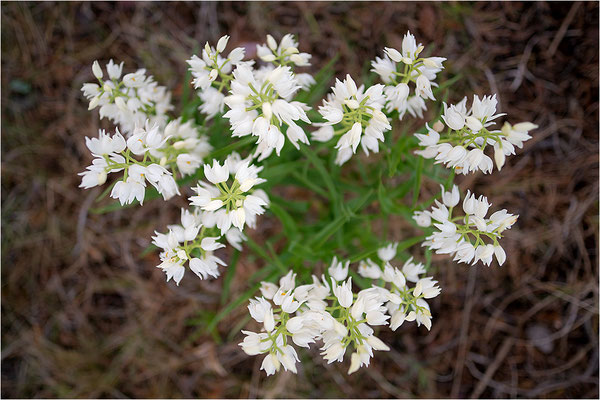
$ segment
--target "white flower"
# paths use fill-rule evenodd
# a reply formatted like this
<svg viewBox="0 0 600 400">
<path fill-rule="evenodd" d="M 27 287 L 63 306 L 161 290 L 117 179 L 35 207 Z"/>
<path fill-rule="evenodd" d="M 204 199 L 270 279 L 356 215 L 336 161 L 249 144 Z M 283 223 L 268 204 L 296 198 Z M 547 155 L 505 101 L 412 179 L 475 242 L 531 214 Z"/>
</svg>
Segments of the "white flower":
<svg viewBox="0 0 600 400">
<path fill-rule="evenodd" d="M 431 87 L 431 83 L 427 77 L 423 74 L 418 77 L 416 81 L 416 92 L 421 98 L 426 99 L 435 100 Z"/>
<path fill-rule="evenodd" d="M 157 124 L 150 126 L 150 121 L 146 120 L 144 128 L 136 126 L 132 134 L 127 141 L 127 146 L 132 153 L 136 155 L 142 155 L 147 151 L 160 149 L 166 142 L 167 138 L 162 135 L 159 125 Z"/>
<path fill-rule="evenodd" d="M 261 282 L 261 286 L 260 290 L 263 296 L 267 299 L 273 299 L 278 290 L 278 286 L 272 283 L 268 282 Z"/>
<path fill-rule="evenodd" d="M 429 213 L 428 212 L 420 211 L 415 211 L 413 218 L 417 224 L 418 225 L 422 227 L 429 227 L 431 224 L 431 217 Z"/>
<path fill-rule="evenodd" d="M 379 249 L 378 248 L 377 254 L 380 259 L 385 262 L 385 261 L 389 261 L 393 259 L 396 255 L 396 252 L 398 245 L 397 241 L 393 243 L 391 243 L 386 246 Z"/>
<path fill-rule="evenodd" d="M 376 59 L 371 62 L 372 68 L 371 70 L 380 76 L 383 82 L 387 84 L 391 82 L 394 77 L 393 74 L 396 70 L 396 63 L 389 59 L 387 55 L 382 58 L 376 57 Z"/>
<path fill-rule="evenodd" d="M 334 279 L 339 282 L 343 281 L 347 278 L 348 274 L 349 266 L 349 261 L 344 262 L 338 261 L 335 256 L 332 261 L 331 265 L 328 270 L 329 275 Z"/>
<path fill-rule="evenodd" d="M 179 171 L 180 171 L 182 175 L 189 175 L 194 173 L 199 167 L 201 163 L 201 159 L 195 155 L 186 153 L 182 153 L 177 156 L 176 161 L 177 167 Z"/>
<path fill-rule="evenodd" d="M 124 63 L 122 62 L 119 64 L 115 64 L 111 58 L 106 66 L 107 71 L 110 79 L 113 80 L 118 80 L 121 76 Z"/>
<path fill-rule="evenodd" d="M 204 174 L 207 180 L 214 184 L 219 184 L 217 183 L 225 182 L 229 177 L 229 170 L 226 165 L 221 165 L 217 160 L 213 160 L 212 168 L 209 164 L 204 164 Z"/>
<path fill-rule="evenodd" d="M 280 362 L 275 354 L 271 353 L 270 353 L 265 356 L 261 365 L 260 369 L 265 371 L 267 375 L 268 376 L 272 375 L 277 371 L 279 370 L 280 366 Z"/>
<path fill-rule="evenodd" d="M 528 122 L 519 123 L 513 126 L 512 126 L 506 121 L 502 128 L 502 134 L 505 136 L 506 140 L 515 146 L 522 148 L 524 142 L 530 139 L 532 137 L 527 133 L 530 131 L 538 128 L 538 125 Z"/>
<path fill-rule="evenodd" d="M 445 110 L 442 118 L 449 127 L 454 130 L 461 130 L 465 125 L 465 118 L 462 113 L 457 110 L 456 106 L 452 105 L 448 108 L 445 102 L 444 107 Z"/>
<path fill-rule="evenodd" d="M 478 96 L 474 94 L 474 98 L 472 108 L 472 115 L 476 118 L 481 121 L 485 120 L 487 122 L 491 121 L 505 114 L 495 114 L 497 104 L 496 95 L 490 96 L 485 96 L 480 100 Z"/>
<path fill-rule="evenodd" d="M 334 137 L 334 130 L 332 126 L 328 125 L 321 126 L 318 130 L 311 133 L 312 137 L 312 139 L 321 142 L 326 142 L 330 140 Z"/>
<path fill-rule="evenodd" d="M 418 297 L 422 295 L 424 299 L 429 299 L 437 296 L 441 292 L 441 288 L 435 285 L 438 283 L 430 277 L 426 277 L 417 281 L 413 294 Z"/>
<path fill-rule="evenodd" d="M 99 166 L 91 165 L 93 166 L 88 166 L 86 171 L 80 173 L 77 175 L 83 176 L 81 184 L 78 187 L 86 189 L 104 184 L 107 178 L 107 174 L 103 166 L 97 167 Z"/>
<path fill-rule="evenodd" d="M 180 194 L 177 184 L 171 173 L 161 166 L 157 164 L 151 164 L 146 168 L 145 177 L 158 191 L 162 195 L 164 200 L 168 200 L 177 194 Z"/>
<path fill-rule="evenodd" d="M 343 307 L 347 308 L 351 306 L 353 301 L 353 296 L 351 288 L 351 278 L 349 278 L 348 281 L 342 283 L 341 287 L 337 285 L 334 279 L 332 279 L 332 289 L 334 294 L 337 298 L 340 305 Z"/>
<path fill-rule="evenodd" d="M 137 164 L 133 164 L 129 169 L 129 177 L 124 181 L 118 181 L 113 188 L 110 195 L 111 197 L 119 200 L 122 205 L 129 204 L 137 199 L 142 206 L 145 194 L 145 183 L 144 176 L 146 172 L 145 168 Z"/>
<path fill-rule="evenodd" d="M 278 45 L 276 41 L 271 35 L 267 35 L 267 44 L 257 45 L 257 54 L 264 62 L 272 62 L 276 64 L 283 63 L 291 63 L 297 66 L 311 66 L 309 61 L 313 55 L 299 52 L 298 47 L 298 43 L 291 34 L 285 34 Z"/>
<path fill-rule="evenodd" d="M 444 205 L 448 207 L 453 207 L 457 205 L 460 199 L 459 191 L 457 186 L 453 184 L 452 191 L 447 193 L 444 189 L 443 185 L 439 185 L 442 191 L 442 195 L 441 195 Z"/>
<path fill-rule="evenodd" d="M 385 54 L 383 58 L 376 57 L 371 63 L 374 72 L 378 74 L 386 85 L 384 92 L 386 100 L 386 110 L 390 112 L 396 109 L 401 120 L 407 111 L 414 117 L 422 118 L 423 112 L 427 109 L 424 99 L 435 100 L 432 91 L 432 86 L 438 86 L 435 82 L 436 76 L 443 68 L 443 62 L 447 59 L 440 57 L 419 58 L 419 55 L 424 48 L 421 44 L 417 44 L 415 37 L 409 32 L 403 37 L 402 51 L 387 47 L 383 49 Z M 410 82 L 414 83 L 414 91 L 411 96 Z"/>
<path fill-rule="evenodd" d="M 341 362 L 345 353 L 346 349 L 342 344 L 342 343 L 338 341 L 332 344 L 326 348 L 321 349 L 324 350 L 321 354 L 325 360 L 327 360 L 329 364 L 335 361 Z"/>
<path fill-rule="evenodd" d="M 380 267 L 371 260 L 367 259 L 363 260 L 359 263 L 358 272 L 362 277 L 373 279 L 378 279 L 382 276 L 382 271 Z"/>
<path fill-rule="evenodd" d="M 250 299 L 250 303 L 248 307 L 251 317 L 260 323 L 264 323 L 265 329 L 269 332 L 273 330 L 275 324 L 274 320 L 273 311 L 270 303 L 266 299 L 262 298 Z"/>
<path fill-rule="evenodd" d="M 395 86 L 386 86 L 384 89 L 384 93 L 387 100 L 386 106 L 386 110 L 389 112 L 396 110 L 402 115 L 405 113 L 408 107 L 408 99 L 410 91 L 408 84 L 404 83 L 400 83 Z"/>
<path fill-rule="evenodd" d="M 330 130 L 316 134 L 317 138 L 324 135 L 323 139 L 329 140 L 329 135 L 337 133 L 341 135 L 335 147 L 338 151 L 335 164 L 341 165 L 347 161 L 356 151 L 360 143 L 366 155 L 371 151 L 375 153 L 379 151 L 379 141 L 384 141 L 384 132 L 392 128 L 386 116 L 381 111 L 385 101 L 383 93 L 383 85 L 375 85 L 365 90 L 363 86 L 358 88 L 349 74 L 343 81 L 337 80 L 328 97 L 319 108 L 320 114 L 327 120 L 323 125 L 330 126 L 342 123 L 342 127 L 336 130 Z M 344 116 L 354 119 L 354 115 L 361 115 L 361 122 L 343 123 Z"/>
<path fill-rule="evenodd" d="M 263 353 L 269 350 L 270 344 L 268 340 L 268 333 L 256 333 L 242 330 L 242 333 L 246 335 L 243 342 L 239 344 L 242 348 L 245 353 L 249 355 L 255 355 Z"/>
<path fill-rule="evenodd" d="M 99 138 L 85 138 L 86 145 L 92 154 L 96 156 L 106 155 L 110 155 L 115 153 L 119 153 L 125 150 L 126 146 L 126 141 L 117 128 L 116 131 L 112 137 L 103 130 L 99 130 Z"/>
<path fill-rule="evenodd" d="M 481 260 L 484 264 L 489 266 L 492 260 L 492 258 L 494 254 L 494 247 L 491 243 L 486 245 L 481 245 L 476 248 L 475 255 L 474 263 L 480 260 Z"/>
</svg>

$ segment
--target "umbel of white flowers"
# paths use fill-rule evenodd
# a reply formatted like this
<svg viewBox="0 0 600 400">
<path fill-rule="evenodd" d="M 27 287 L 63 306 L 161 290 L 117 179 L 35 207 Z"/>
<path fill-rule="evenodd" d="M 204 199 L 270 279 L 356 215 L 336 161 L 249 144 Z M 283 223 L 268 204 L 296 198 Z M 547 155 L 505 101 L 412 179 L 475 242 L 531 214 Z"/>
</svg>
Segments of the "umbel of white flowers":
<svg viewBox="0 0 600 400">
<path fill-rule="evenodd" d="M 227 244 L 242 252 L 246 227 L 256 228 L 259 216 L 270 206 L 268 194 L 259 187 L 265 182 L 262 161 L 280 154 L 287 142 L 299 150 L 300 144 L 309 145 L 308 132 L 314 141 L 327 143 L 336 154 L 335 165 L 347 164 L 360 146 L 366 156 L 380 151 L 381 144 L 391 140 L 392 122 L 409 116 L 423 118 L 428 102 L 435 101 L 438 74 L 444 69 L 445 57 L 424 56 L 425 48 L 407 31 L 398 50 L 387 46 L 370 65 L 382 83 L 358 85 L 350 75 L 337 79 L 316 112 L 298 97 L 317 83 L 313 76 L 298 70 L 310 66 L 311 55 L 300 51 L 299 42 L 289 33 L 278 41 L 270 35 L 256 49 L 257 60 L 246 59 L 246 50 L 240 46 L 226 51 L 230 37 L 222 36 L 214 47 L 207 42 L 200 55 L 187 60 L 200 103 L 197 110 L 204 115 L 202 126 L 195 123 L 196 119 L 172 116 L 171 93 L 142 69 L 124 74 L 124 65 L 109 61 L 103 68 L 96 60 L 91 67 L 96 82 L 83 84 L 82 93 L 89 102 L 89 110 L 98 109 L 100 118 L 114 123 L 113 134 L 101 129 L 97 137 L 85 139 L 93 159 L 82 175 L 80 187 L 87 189 L 105 184 L 109 178 L 116 177 L 109 195 L 125 206 L 136 201 L 142 205 L 151 186 L 167 201 L 177 195 L 188 195 L 181 185 L 182 177 L 195 177 L 188 209 L 181 209 L 181 223 L 168 225 L 166 233 L 154 232 L 153 243 L 160 251 L 158 268 L 178 286 L 188 268 L 200 279 L 217 278 L 226 264 L 218 254 Z M 256 332 L 244 330 L 243 350 L 250 355 L 264 354 L 261 367 L 269 376 L 283 368 L 296 374 L 299 360 L 295 347 L 319 346 L 321 356 L 330 363 L 350 358 L 349 374 L 370 363 L 375 351 L 390 350 L 376 335 L 377 327 L 387 326 L 394 332 L 406 321 L 431 329 L 433 317 L 428 302 L 442 291 L 423 263 L 399 254 L 405 261 L 400 269 L 394 265 L 399 243 L 389 243 L 378 250 L 376 256 L 358 261 L 356 273 L 371 282 L 368 288 L 356 291 L 349 276 L 350 263 L 334 259 L 324 275 L 312 277 L 312 282 L 296 285 L 296 275 L 290 270 L 278 283 L 262 282 L 260 296 L 249 301 L 249 315 L 260 325 Z M 480 171 L 491 174 L 495 162 L 497 170 L 531 137 L 529 133 L 538 126 L 530 122 L 504 123 L 500 130 L 493 128 L 498 118 L 496 95 L 474 96 L 469 109 L 466 97 L 457 104 L 444 105 L 443 114 L 415 135 L 419 143 L 413 153 L 464 174 Z M 442 187 L 440 197 L 429 210 L 415 211 L 414 222 L 428 232 L 422 245 L 440 254 L 447 254 L 460 263 L 491 265 L 494 257 L 501 266 L 508 256 L 500 243 L 503 233 L 514 225 L 518 217 L 503 209 L 488 215 L 490 204 L 485 196 L 477 197 L 468 190 L 462 202 L 462 215 L 455 215 L 461 196 L 455 184 L 449 192 Z M 244 158 L 233 151 L 217 159 L 207 135 L 209 125 L 220 116 L 228 121 L 231 138 L 254 136 L 255 145 Z M 493 148 L 493 159 L 485 153 L 488 147 Z"/>
<path fill-rule="evenodd" d="M 373 326 L 389 326 L 394 331 L 406 321 L 414 321 L 431 329 L 431 313 L 426 300 L 436 297 L 442 291 L 431 277 L 419 277 L 425 270 L 423 264 L 415 264 L 409 259 L 401 270 L 392 266 L 389 261 L 395 257 L 397 243 L 379 250 L 379 264 L 369 259 L 360 262 L 358 273 L 364 277 L 373 280 L 373 286 L 353 294 L 352 279 L 348 277 L 349 263 L 338 262 L 335 257 L 328 271 L 328 278 L 323 275 L 320 279 L 313 275 L 313 283 L 299 286 L 295 284 L 295 274 L 291 271 L 279 280 L 279 285 L 262 281 L 261 296 L 251 300 L 248 309 L 251 317 L 262 326 L 261 332 L 243 331 L 246 336 L 240 346 L 249 355 L 266 354 L 260 367 L 270 376 L 283 366 L 285 370 L 297 373 L 298 356 L 293 345 L 309 348 L 313 344 L 320 342 L 321 355 L 329 363 L 343 361 L 345 354 L 350 350 L 350 367 L 347 374 L 353 373 L 363 366 L 368 366 L 375 351 L 386 351 L 390 348 L 375 336 Z M 408 281 L 417 283 L 412 288 L 407 285 Z"/>
</svg>

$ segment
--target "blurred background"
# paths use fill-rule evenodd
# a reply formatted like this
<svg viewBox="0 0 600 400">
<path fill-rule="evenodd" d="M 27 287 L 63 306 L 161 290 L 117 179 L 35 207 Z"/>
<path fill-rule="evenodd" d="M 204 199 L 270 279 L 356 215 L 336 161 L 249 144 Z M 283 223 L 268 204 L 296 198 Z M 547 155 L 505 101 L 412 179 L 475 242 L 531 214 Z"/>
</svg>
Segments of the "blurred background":
<svg viewBox="0 0 600 400">
<path fill-rule="evenodd" d="M 2 172 L 2 397 L 429 397 L 585 397 L 598 398 L 598 3 L 249 3 L 2 3 Z M 142 256 L 154 229 L 162 230 L 177 219 L 183 198 L 166 204 L 160 201 L 103 215 L 93 214 L 101 189 L 80 191 L 78 174 L 92 161 L 83 137 L 97 135 L 98 128 L 111 126 L 88 110 L 79 88 L 93 79 L 90 63 L 123 60 L 127 73 L 144 66 L 159 82 L 172 90 L 176 107 L 186 82 L 186 60 L 207 41 L 214 43 L 223 33 L 231 35 L 230 46 L 261 44 L 268 32 L 278 39 L 288 31 L 299 36 L 300 50 L 312 53 L 313 73 L 337 53 L 336 75 L 365 76 L 370 61 L 386 46 L 399 47 L 407 29 L 417 36 L 417 41 L 433 47 L 432 54 L 447 57 L 444 79 L 461 72 L 463 78 L 453 86 L 449 100 L 454 103 L 466 95 L 498 93 L 499 111 L 508 113 L 510 122 L 533 121 L 541 127 L 500 173 L 456 178 L 462 186 L 489 197 L 496 207 L 520 214 L 518 224 L 502 239 L 509 256 L 504 267 L 467 267 L 436 256 L 442 293 L 432 304 L 434 322 L 431 332 L 408 323 L 395 332 L 381 330 L 381 338 L 393 347 L 391 352 L 377 354 L 370 367 L 347 377 L 347 363 L 326 365 L 320 357 L 301 350 L 302 366 L 297 375 L 282 373 L 267 379 L 259 369 L 261 358 L 245 356 L 236 344 L 242 339 L 237 325 L 246 313 L 245 303 L 208 334 L 202 326 L 222 308 L 221 282 L 184 279 L 180 288 L 165 282 L 154 252 Z M 246 279 L 257 267 L 253 258 L 241 256 L 231 287 L 231 297 L 248 289 Z"/>
</svg>

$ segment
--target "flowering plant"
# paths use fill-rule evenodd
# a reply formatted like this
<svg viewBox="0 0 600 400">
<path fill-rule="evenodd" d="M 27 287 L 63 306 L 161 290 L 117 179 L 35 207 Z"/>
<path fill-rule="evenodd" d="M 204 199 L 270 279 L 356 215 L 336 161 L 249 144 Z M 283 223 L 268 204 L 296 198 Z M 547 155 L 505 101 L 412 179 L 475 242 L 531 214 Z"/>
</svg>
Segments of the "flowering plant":
<svg viewBox="0 0 600 400">
<path fill-rule="evenodd" d="M 387 326 L 394 331 L 406 321 L 430 329 L 435 315 L 427 301 L 439 295 L 442 289 L 430 274 L 432 252 L 451 255 L 456 262 L 491 264 L 494 257 L 501 266 L 507 258 L 499 239 L 519 218 L 503 209 L 486 216 L 490 207 L 487 198 L 467 192 L 462 203 L 463 215 L 456 215 L 461 193 L 453 181 L 455 173 L 492 172 L 495 161 L 498 171 L 537 126 L 529 122 L 505 123 L 500 130 L 493 128 L 499 115 L 495 96 L 474 97 L 469 109 L 466 97 L 456 105 L 443 104 L 439 113 L 413 136 L 399 130 L 408 115 L 421 118 L 445 86 L 435 82 L 446 58 L 424 56 L 425 48 L 409 33 L 405 34 L 401 50 L 387 48 L 370 65 L 381 83 L 359 85 L 351 75 L 338 79 L 317 108 L 331 76 L 331 62 L 314 77 L 300 70 L 310 65 L 311 55 L 300 51 L 297 40 L 288 33 L 278 43 L 271 35 L 257 50 L 258 60 L 246 60 L 244 47 L 226 50 L 230 38 L 224 35 L 213 48 L 210 44 L 187 61 L 198 96 L 186 102 L 180 116 L 172 116 L 171 94 L 142 69 L 123 75 L 123 64 L 108 63 L 104 69 L 95 61 L 91 70 L 99 83 L 85 83 L 82 89 L 91 109 L 99 108 L 99 115 L 115 124 L 114 134 L 101 130 L 97 138 L 86 138 L 86 144 L 95 159 L 82 174 L 82 189 L 103 185 L 111 174 L 119 174 L 105 192 L 119 202 L 108 206 L 105 211 L 162 196 L 164 200 L 183 194 L 189 201 L 189 207 L 181 210 L 181 223 L 168 226 L 152 238 L 153 245 L 160 250 L 158 267 L 178 286 L 189 268 L 199 279 L 217 278 L 225 270 L 223 295 L 227 299 L 239 254 L 245 247 L 266 262 L 250 281 L 251 287 L 240 297 L 233 300 L 207 324 L 210 331 L 233 309 L 249 299 L 248 312 L 257 324 L 254 330 L 245 330 L 241 348 L 249 355 L 265 354 L 261 367 L 269 376 L 282 368 L 297 373 L 297 347 L 319 346 L 324 359 L 329 363 L 342 360 L 350 353 L 349 374 L 368 364 L 375 351 L 390 350 L 376 335 L 379 326 Z M 386 239 L 389 215 L 398 215 L 425 234 L 395 242 Z M 259 226 L 266 211 L 281 220 L 282 229 L 260 245 L 247 233 Z M 441 184 L 441 194 L 431 199 L 422 199 L 421 189 L 424 178 Z M 412 257 L 406 250 L 420 243 L 426 249 Z M 230 258 L 222 249 L 230 246 L 236 250 Z M 385 229 L 375 229 L 378 220 L 383 220 Z M 365 157 L 356 156 L 360 144 Z M 491 146 L 494 160 L 485 151 Z"/>
</svg>

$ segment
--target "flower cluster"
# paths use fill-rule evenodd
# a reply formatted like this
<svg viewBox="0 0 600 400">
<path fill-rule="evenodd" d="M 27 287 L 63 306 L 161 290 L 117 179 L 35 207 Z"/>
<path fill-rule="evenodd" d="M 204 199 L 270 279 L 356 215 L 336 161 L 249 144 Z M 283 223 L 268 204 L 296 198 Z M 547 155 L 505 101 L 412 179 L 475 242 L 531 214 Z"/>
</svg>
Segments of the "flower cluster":
<svg viewBox="0 0 600 400">
<path fill-rule="evenodd" d="M 183 124 L 178 119 L 171 122 L 162 130 L 158 124 L 150 125 L 150 121 L 146 120 L 145 126 L 136 126 L 127 140 L 117 129 L 113 136 L 100 129 L 98 138 L 86 138 L 86 145 L 95 158 L 85 171 L 81 173 L 82 179 L 80 186 L 85 189 L 104 184 L 108 174 L 123 171 L 123 178 L 115 184 L 111 192 L 111 197 L 119 200 L 122 205 L 131 203 L 136 200 L 143 204 L 148 181 L 167 200 L 180 193 L 174 175 L 177 170 L 182 175 L 193 173 L 211 149 L 206 138 L 190 122 Z"/>
<path fill-rule="evenodd" d="M 433 225 L 437 229 L 423 244 L 439 254 L 447 254 L 454 255 L 454 261 L 475 264 L 478 260 L 489 266 L 495 256 L 500 266 L 506 261 L 506 253 L 498 242 L 505 230 L 510 229 L 519 216 L 511 214 L 504 209 L 495 212 L 486 218 L 490 205 L 486 197 L 482 196 L 477 197 L 468 191 L 461 206 L 466 215 L 452 217 L 453 208 L 461 201 L 458 188 L 455 184 L 451 192 L 445 192 L 442 186 L 442 202 L 436 200 L 434 205 L 430 211 L 415 212 L 414 218 L 420 226 L 427 227 Z"/>
<path fill-rule="evenodd" d="M 154 186 L 162 196 L 166 200 L 179 193 L 178 187 L 171 173 L 161 165 L 152 161 L 148 161 L 146 156 L 143 161 L 136 161 L 131 155 L 142 155 L 151 149 L 158 149 L 164 145 L 164 140 L 157 125 L 150 128 L 147 124 L 145 128 L 136 128 L 130 138 L 126 141 L 117 128 L 115 135 L 111 136 L 101 129 L 98 138 L 86 138 L 86 145 L 95 158 L 85 172 L 80 173 L 82 177 L 81 187 L 86 189 L 102 184 L 107 180 L 107 173 L 124 171 L 123 179 L 117 182 L 111 192 L 111 197 L 118 199 L 122 205 L 131 203 L 137 199 L 142 205 L 145 195 L 146 181 Z"/>
<path fill-rule="evenodd" d="M 200 279 L 207 279 L 210 275 L 214 278 L 219 276 L 218 265 L 226 265 L 222 260 L 213 254 L 214 250 L 224 247 L 224 244 L 217 242 L 220 236 L 208 236 L 216 232 L 202 225 L 202 219 L 200 213 L 191 213 L 187 210 L 182 209 L 181 216 L 181 225 L 169 225 L 169 232 L 165 234 L 156 232 L 152 243 L 162 250 L 160 254 L 161 263 L 157 267 L 163 270 L 166 274 L 168 281 L 172 278 L 178 286 L 185 273 L 185 263 L 189 262 L 189 267 Z"/>
<path fill-rule="evenodd" d="M 205 212 L 203 219 L 211 225 L 216 225 L 223 236 L 234 226 L 241 232 L 246 224 L 254 229 L 256 222 L 256 216 L 262 214 L 269 203 L 268 195 L 262 190 L 253 187 L 266 181 L 257 175 L 264 168 L 251 165 L 249 160 L 244 160 L 236 153 L 232 153 L 222 165 L 215 159 L 212 165 L 204 164 L 204 175 L 209 182 L 202 181 L 193 189 L 197 195 L 189 197 L 191 205 L 198 207 Z"/>
<path fill-rule="evenodd" d="M 303 103 L 292 100 L 299 88 L 307 88 L 316 82 L 310 74 L 296 74 L 292 68 L 296 66 L 308 66 L 311 54 L 298 52 L 298 44 L 291 34 L 284 36 L 279 45 L 271 35 L 267 35 L 267 44 L 257 45 L 257 56 L 268 64 L 257 69 L 254 68 L 254 61 L 243 61 L 245 52 L 243 48 L 234 48 L 225 59 L 221 55 L 229 41 L 229 36 L 222 36 L 214 49 L 207 43 L 202 53 L 202 57 L 194 56 L 188 61 L 194 79 L 193 83 L 202 101 L 200 111 L 206 114 L 209 119 L 224 111 L 225 104 L 230 109 L 223 115 L 230 121 L 233 137 L 240 137 L 250 135 L 257 137 L 256 155 L 260 161 L 268 157 L 274 150 L 278 156 L 285 142 L 285 136 L 298 149 L 300 142 L 308 144 L 308 139 L 298 122 L 311 123 L 305 112 L 311 109 Z"/>
<path fill-rule="evenodd" d="M 193 82 L 194 88 L 199 90 L 198 94 L 202 101 L 199 110 L 206 115 L 208 120 L 224 110 L 224 101 L 226 94 L 230 87 L 230 82 L 232 78 L 232 71 L 234 67 L 243 63 L 245 52 L 244 48 L 238 47 L 231 50 L 226 58 L 221 55 L 225 49 L 230 37 L 226 35 L 220 38 L 215 48 L 211 47 L 207 41 L 202 53 L 202 58 L 195 55 L 188 61 L 193 78 Z"/>
<path fill-rule="evenodd" d="M 239 65 L 233 73 L 234 78 L 231 84 L 231 95 L 224 99 L 230 110 L 223 116 L 229 119 L 234 137 L 241 137 L 249 135 L 257 137 L 256 155 L 260 161 L 268 157 L 274 150 L 278 156 L 285 142 L 285 136 L 298 149 L 298 141 L 308 144 L 308 139 L 302 127 L 296 124 L 300 121 L 310 124 L 306 111 L 310 108 L 303 103 L 291 100 L 300 87 L 295 75 L 289 66 L 279 66 L 264 74 L 259 74 L 249 65 Z"/>
<path fill-rule="evenodd" d="M 425 158 L 435 158 L 436 163 L 443 163 L 449 168 L 453 168 L 457 172 L 463 174 L 479 170 L 485 173 L 491 173 L 493 168 L 492 159 L 484 153 L 486 146 L 491 145 L 494 149 L 494 157 L 498 171 L 504 166 L 506 156 L 515 154 L 515 146 L 522 148 L 524 142 L 532 137 L 527 133 L 538 126 L 529 122 L 520 123 L 513 126 L 506 122 L 501 130 L 488 130 L 489 126 L 493 125 L 495 119 L 506 114 L 496 114 L 497 101 L 495 96 L 485 96 L 481 99 L 475 94 L 471 109 L 467 110 L 466 103 L 466 96 L 459 104 L 447 106 L 444 102 L 444 112 L 442 118 L 448 129 L 446 133 L 440 134 L 444 127 L 439 121 L 431 128 L 426 124 L 427 134 L 414 134 L 419 140 L 419 145 L 426 148 L 415 152 Z"/>
<path fill-rule="evenodd" d="M 154 81 L 152 76 L 146 76 L 146 69 L 140 69 L 133 73 L 128 73 L 121 78 L 123 67 L 123 63 L 117 65 L 111 59 L 106 67 L 108 77 L 104 80 L 104 73 L 98 62 L 94 61 L 92 68 L 93 73 L 99 83 L 85 83 L 82 88 L 83 94 L 89 101 L 89 110 L 99 107 L 100 118 L 107 118 L 120 127 L 122 132 L 129 136 L 137 126 L 142 126 L 148 119 L 152 125 L 164 126 L 168 119 L 166 113 L 174 108 L 171 102 L 171 93 L 164 87 L 159 85 Z"/>
<path fill-rule="evenodd" d="M 416 321 L 429 329 L 431 325 L 431 313 L 425 300 L 437 296 L 441 290 L 431 278 L 419 279 L 418 275 L 425 272 L 423 265 L 407 262 L 402 271 L 392 267 L 387 260 L 383 269 L 371 260 L 360 262 L 359 274 L 372 279 L 381 279 L 390 286 L 389 291 L 385 286 L 373 286 L 354 294 L 352 288 L 352 278 L 348 278 L 349 263 L 338 262 L 335 257 L 328 271 L 329 278 L 312 276 L 312 283 L 295 287 L 295 274 L 291 271 L 279 281 L 279 285 L 263 281 L 261 288 L 262 296 L 251 300 L 248 307 L 251 317 L 262 325 L 262 332 L 241 331 L 246 335 L 240 346 L 249 355 L 266 354 L 260 368 L 272 376 L 283 365 L 285 369 L 297 373 L 296 363 L 299 359 L 292 343 L 300 347 L 310 348 L 310 344 L 322 341 L 321 354 L 328 363 L 343 361 L 348 348 L 352 349 L 348 374 L 352 374 L 363 366 L 368 366 L 374 351 L 386 351 L 390 348 L 375 335 L 373 327 L 388 325 L 394 331 L 405 321 Z M 385 256 L 395 256 L 395 249 L 381 249 Z M 407 279 L 417 283 L 414 288 L 407 288 Z"/>
<path fill-rule="evenodd" d="M 385 100 L 383 93 L 384 86 L 380 84 L 374 85 L 365 90 L 364 85 L 357 87 L 353 79 L 348 74 L 343 82 L 337 79 L 332 91 L 323 102 L 323 106 L 319 106 L 319 112 L 326 121 L 318 130 L 312 133 L 313 140 L 327 142 L 335 136 L 341 135 L 335 147 L 338 151 L 335 163 L 341 165 L 350 159 L 360 145 L 367 156 L 370 150 L 376 154 L 379 150 L 379 141 L 383 142 L 385 139 L 383 133 L 391 128 L 388 118 L 381 110 L 384 106 Z"/>
<path fill-rule="evenodd" d="M 383 58 L 377 57 L 371 63 L 373 72 L 379 75 L 382 81 L 386 84 L 384 91 L 387 112 L 397 111 L 401 120 L 407 111 L 413 116 L 423 117 L 423 111 L 427 110 L 425 100 L 435 100 L 432 90 L 432 86 L 438 86 L 435 82 L 436 76 L 443 68 L 443 62 L 447 59 L 440 57 L 419 57 L 424 48 L 422 44 L 417 44 L 415 37 L 409 31 L 403 38 L 401 52 L 393 48 L 386 47 Z M 413 94 L 409 85 L 412 81 L 414 85 Z"/>
</svg>

